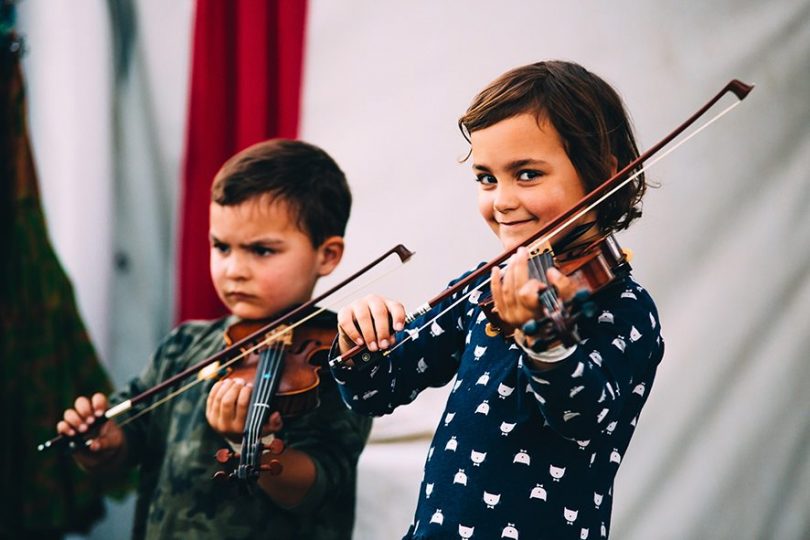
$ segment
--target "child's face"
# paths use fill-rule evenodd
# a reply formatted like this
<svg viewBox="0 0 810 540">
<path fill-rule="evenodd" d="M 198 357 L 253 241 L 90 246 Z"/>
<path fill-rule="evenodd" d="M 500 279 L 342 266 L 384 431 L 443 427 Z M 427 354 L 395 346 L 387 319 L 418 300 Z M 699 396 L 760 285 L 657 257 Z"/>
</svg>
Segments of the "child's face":
<svg viewBox="0 0 810 540">
<path fill-rule="evenodd" d="M 220 299 L 234 315 L 244 319 L 263 319 L 277 314 L 296 304 L 301 304 L 311 299 L 312 292 L 318 278 L 329 273 L 339 261 L 343 245 L 340 237 L 332 237 L 315 249 L 309 238 L 291 218 L 287 203 L 264 196 L 250 199 L 238 205 L 224 206 L 214 203 L 210 204 L 210 269 L 213 282 Z"/>
<path fill-rule="evenodd" d="M 546 119 L 538 123 L 535 115 L 527 113 L 512 117 L 471 133 L 473 169 L 479 184 L 478 200 L 480 213 L 507 249 L 515 247 L 535 233 L 554 218 L 571 207 L 586 194 L 584 186 L 566 152 L 557 130 Z"/>
</svg>

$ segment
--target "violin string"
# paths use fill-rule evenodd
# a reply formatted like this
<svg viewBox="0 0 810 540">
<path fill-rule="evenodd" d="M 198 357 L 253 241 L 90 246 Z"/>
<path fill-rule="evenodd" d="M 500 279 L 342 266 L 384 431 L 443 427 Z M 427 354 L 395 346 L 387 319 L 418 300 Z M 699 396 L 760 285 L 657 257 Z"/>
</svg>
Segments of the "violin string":
<svg viewBox="0 0 810 540">
<path fill-rule="evenodd" d="M 259 353 L 259 365 L 256 374 L 258 381 L 251 396 L 247 418 L 242 440 L 244 458 L 240 460 L 240 464 L 247 463 L 251 465 L 255 464 L 255 444 L 258 439 L 256 424 L 260 422 L 260 413 L 256 408 L 269 399 L 265 395 L 269 393 L 267 387 L 265 374 L 270 366 L 275 360 L 277 353 L 277 347 L 271 346 L 263 349 Z"/>
<path fill-rule="evenodd" d="M 256 426 L 260 419 L 260 413 L 257 409 L 257 405 L 259 405 L 267 400 L 269 391 L 265 375 L 273 362 L 274 362 L 277 354 L 277 347 L 271 346 L 264 349 L 259 353 L 260 357 L 259 369 L 256 374 L 254 391 L 252 395 L 251 405 L 245 427 L 246 437 L 243 438 L 243 444 L 249 447 L 248 457 L 251 464 L 253 463 L 253 448 L 258 437 Z"/>
<path fill-rule="evenodd" d="M 282 347 L 272 347 L 264 350 L 262 354 L 266 357 L 266 361 L 262 367 L 259 383 L 256 393 L 257 397 L 250 414 L 248 431 L 250 440 L 251 451 L 249 463 L 255 467 L 257 456 L 255 446 L 260 436 L 262 427 L 266 419 L 273 393 L 273 388 L 276 384 L 284 352 Z M 264 354 L 266 350 L 273 351 L 268 354 Z"/>
<path fill-rule="evenodd" d="M 258 383 L 254 391 L 255 398 L 252 403 L 251 409 L 246 423 L 247 439 L 245 443 L 251 447 L 250 459 L 250 463 L 253 464 L 253 447 L 258 439 L 258 435 L 257 431 L 261 424 L 261 412 L 258 408 L 269 399 L 269 386 L 267 383 L 266 373 L 272 369 L 272 365 L 276 360 L 278 350 L 274 347 L 270 347 L 262 350 L 261 355 L 262 360 L 260 364 L 260 369 L 257 373 Z"/>
<path fill-rule="evenodd" d="M 680 147 L 715 122 L 727 114 L 742 102 L 738 100 L 727 107 L 694 130 L 661 154 L 651 159 L 626 179 L 592 203 L 575 214 L 545 236 L 532 243 L 528 248 L 529 252 L 536 251 L 549 242 L 574 222 L 603 202 L 621 188 Z M 491 276 L 461 295 L 458 299 L 414 331 L 408 331 L 406 337 L 387 350 L 382 352 L 382 356 L 387 356 L 403 345 L 417 336 L 421 331 L 434 323 L 442 316 L 482 287 L 490 283 Z M 531 255 L 531 259 L 537 255 Z"/>
<path fill-rule="evenodd" d="M 558 296 L 555 288 L 548 283 L 547 272 L 554 264 L 553 258 L 550 251 L 545 250 L 536 256 L 529 257 L 529 264 L 533 267 L 538 279 L 547 287 L 541 292 L 538 297 L 540 301 L 547 310 L 552 311 L 558 307 Z"/>
</svg>

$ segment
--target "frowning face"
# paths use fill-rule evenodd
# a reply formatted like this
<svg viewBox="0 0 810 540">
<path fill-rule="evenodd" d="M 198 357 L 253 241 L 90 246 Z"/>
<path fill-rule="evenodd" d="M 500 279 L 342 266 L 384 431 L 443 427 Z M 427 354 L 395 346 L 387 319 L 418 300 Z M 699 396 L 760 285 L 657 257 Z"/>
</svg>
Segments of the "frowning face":
<svg viewBox="0 0 810 540">
<path fill-rule="evenodd" d="M 299 229 L 285 202 L 271 200 L 267 197 L 256 197 L 237 205 L 225 206 L 214 203 L 210 204 L 210 271 L 218 296 L 233 314 L 244 319 L 262 319 L 272 316 L 309 300 L 318 278 L 331 272 L 342 255 L 342 239 L 338 237 L 329 238 L 319 247 L 313 247 L 308 235 Z"/>
</svg>

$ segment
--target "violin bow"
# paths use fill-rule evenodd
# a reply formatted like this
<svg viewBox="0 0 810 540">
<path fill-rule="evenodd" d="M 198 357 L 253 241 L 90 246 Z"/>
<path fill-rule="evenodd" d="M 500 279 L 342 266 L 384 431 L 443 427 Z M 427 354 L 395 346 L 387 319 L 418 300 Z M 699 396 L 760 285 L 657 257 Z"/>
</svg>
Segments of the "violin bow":
<svg viewBox="0 0 810 540">
<path fill-rule="evenodd" d="M 415 254 L 402 244 L 397 244 L 376 259 L 325 292 L 305 303 L 287 312 L 249 335 L 211 356 L 172 376 L 151 388 L 106 410 L 101 418 L 102 422 L 112 419 L 128 411 L 137 405 L 188 377 L 221 360 L 227 359 L 227 364 L 232 363 L 272 340 L 279 334 L 289 331 L 323 312 L 327 308 L 316 308 L 317 303 L 330 296 L 377 266 L 392 255 L 396 255 L 401 263 L 405 263 Z M 66 446 L 72 450 L 78 448 L 78 441 L 82 440 L 81 434 L 69 438 L 61 434 L 37 446 L 39 452 L 55 446 Z M 159 402 L 159 404 L 181 393 L 199 381 L 195 381 L 178 389 Z M 296 322 L 287 326 L 280 332 L 268 336 L 272 331 L 303 314 L 307 314 Z M 152 408 L 146 408 L 127 420 L 131 421 Z M 239 353 L 234 358 L 230 357 L 235 351 Z"/>
<path fill-rule="evenodd" d="M 668 155 L 740 104 L 755 86 L 733 79 L 725 85 L 723 89 L 678 127 L 589 193 L 569 209 L 559 215 L 522 243 L 505 251 L 417 308 L 414 312 L 408 314 L 406 319 L 409 323 L 428 312 L 435 306 L 454 295 L 509 258 L 521 247 L 543 245 L 584 215 L 595 208 L 650 167 Z M 638 167 L 659 152 L 698 120 L 721 99 L 729 93 L 735 94 L 737 100 L 704 123 L 674 146 L 642 167 Z M 338 366 L 360 354 L 363 361 L 368 362 L 371 357 L 364 345 L 357 345 L 345 353 L 330 360 L 330 366 Z M 463 295 L 445 311 L 450 309 L 490 281 L 487 279 Z M 409 334 L 395 346 L 383 353 L 387 355 L 412 337 Z M 431 320 L 428 324 L 443 314 L 442 312 Z M 638 170 L 630 174 L 636 167 Z"/>
</svg>

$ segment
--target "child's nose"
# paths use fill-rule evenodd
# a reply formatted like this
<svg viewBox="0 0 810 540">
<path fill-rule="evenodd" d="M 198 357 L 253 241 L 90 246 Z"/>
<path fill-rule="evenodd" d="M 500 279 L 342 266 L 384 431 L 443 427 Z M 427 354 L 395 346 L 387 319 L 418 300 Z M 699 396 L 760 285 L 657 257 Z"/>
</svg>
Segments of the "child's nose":
<svg viewBox="0 0 810 540">
<path fill-rule="evenodd" d="M 516 187 L 506 183 L 499 183 L 496 188 L 493 202 L 493 206 L 496 211 L 500 213 L 505 213 L 515 209 L 520 205 Z"/>
<path fill-rule="evenodd" d="M 233 252 L 227 259 L 225 264 L 226 276 L 231 279 L 246 278 L 249 272 L 249 268 L 245 257 L 237 252 Z"/>
</svg>

